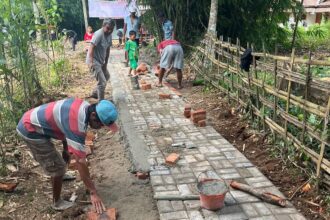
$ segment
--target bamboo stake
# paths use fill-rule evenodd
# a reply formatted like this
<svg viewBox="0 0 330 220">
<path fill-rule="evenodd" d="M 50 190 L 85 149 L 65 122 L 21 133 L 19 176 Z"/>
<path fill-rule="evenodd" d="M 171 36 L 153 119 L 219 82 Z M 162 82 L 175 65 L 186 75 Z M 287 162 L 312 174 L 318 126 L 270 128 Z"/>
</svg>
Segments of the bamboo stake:
<svg viewBox="0 0 330 220">
<path fill-rule="evenodd" d="M 323 141 L 322 140 L 320 152 L 317 164 L 317 175 L 318 179 L 320 177 L 320 173 L 322 160 L 324 156 L 325 146 L 325 141 L 327 138 L 327 134 L 328 128 L 327 130 L 329 120 L 330 104 L 330 98 L 329 96 L 328 102 L 327 109 L 326 113 L 324 117 L 324 125 L 322 137 Z"/>
<path fill-rule="evenodd" d="M 308 100 L 310 87 L 309 85 L 311 80 L 311 70 L 310 72 L 311 67 L 309 63 L 308 66 L 306 77 L 306 81 L 304 97 L 305 100 Z M 306 130 L 307 117 L 307 113 L 306 109 L 304 109 L 303 116 L 303 126 L 304 124 L 303 131 L 301 136 L 301 140 L 304 145 L 305 142 L 305 138 L 304 138 Z M 312 54 L 310 50 L 309 53 L 309 61 L 311 61 Z"/>
<path fill-rule="evenodd" d="M 286 113 L 289 113 L 290 101 L 291 85 L 291 81 L 289 81 L 288 85 L 286 101 L 287 101 L 286 106 Z M 291 57 L 291 61 L 290 63 L 291 67 L 290 68 L 292 72 L 294 67 L 294 62 L 295 48 L 293 48 Z M 288 127 L 288 122 L 289 121 L 285 120 L 285 137 L 287 137 Z"/>
<path fill-rule="evenodd" d="M 277 91 L 277 60 L 274 60 L 274 85 L 273 87 L 274 91 Z M 276 96 L 274 96 L 274 106 L 273 121 L 277 122 L 277 109 L 278 97 Z M 276 43 L 275 48 L 275 55 L 277 55 L 278 51 L 278 46 Z M 277 135 L 275 131 L 274 133 L 274 141 L 275 143 L 277 139 Z"/>
<path fill-rule="evenodd" d="M 256 98 L 257 98 L 256 102 L 256 106 L 258 110 L 260 110 L 260 106 L 259 91 L 259 87 L 257 87 L 256 90 Z M 254 76 L 257 81 L 258 79 L 258 78 L 256 66 L 256 58 L 257 57 L 253 56 L 253 62 Z M 261 130 L 260 127 L 260 119 L 258 116 L 257 121 L 258 125 L 258 129 L 259 131 Z M 254 45 L 252 45 L 252 53 L 254 50 Z"/>
<path fill-rule="evenodd" d="M 264 72 L 263 74 L 262 85 L 262 94 L 263 98 L 267 97 L 264 95 L 266 95 L 265 90 L 265 86 L 264 88 L 266 75 L 268 73 Z M 263 118 L 262 116 L 263 122 L 263 129 L 265 132 L 266 127 L 265 118 L 265 106 L 262 102 Z M 264 54 L 266 53 L 265 51 L 265 47 L 264 42 L 262 42 L 262 46 Z M 263 60 L 266 64 L 265 60 L 266 62 L 266 58 L 264 56 Z"/>
<path fill-rule="evenodd" d="M 239 54 L 240 48 L 240 42 L 238 38 L 236 38 L 236 44 L 237 50 L 236 55 L 240 61 L 241 56 L 240 58 L 240 52 Z M 239 101 L 241 92 L 239 88 L 237 88 L 237 101 Z M 239 73 L 240 72 L 240 68 L 238 63 L 236 63 L 237 72 Z M 239 80 L 239 78 L 241 77 L 237 76 L 237 84 L 240 84 L 238 83 L 243 81 Z"/>
</svg>

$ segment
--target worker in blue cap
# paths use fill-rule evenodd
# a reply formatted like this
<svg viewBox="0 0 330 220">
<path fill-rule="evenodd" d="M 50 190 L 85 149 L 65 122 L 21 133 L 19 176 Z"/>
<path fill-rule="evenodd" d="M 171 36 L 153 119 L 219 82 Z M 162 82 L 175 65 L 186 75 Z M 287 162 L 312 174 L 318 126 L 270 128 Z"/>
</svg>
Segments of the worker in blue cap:
<svg viewBox="0 0 330 220">
<path fill-rule="evenodd" d="M 47 175 L 51 176 L 53 191 L 53 201 L 52 208 L 59 211 L 72 207 L 73 203 L 65 200 L 61 199 L 61 193 L 63 177 L 66 171 L 67 166 L 70 162 L 71 157 L 76 160 L 76 167 L 80 175 L 82 180 L 89 191 L 91 200 L 96 212 L 101 213 L 105 210 L 104 204 L 95 187 L 90 175 L 86 160 L 85 139 L 88 125 L 95 130 L 105 126 L 113 132 L 117 132 L 118 128 L 115 122 L 118 116 L 117 110 L 114 104 L 107 100 L 103 100 L 96 104 L 92 104 L 80 99 L 70 98 L 45 104 L 28 111 L 23 115 L 17 126 L 17 132 L 27 144 L 27 146 L 31 151 L 35 160 L 39 163 Z M 52 139 L 62 140 L 63 146 L 62 156 L 57 150 L 51 140 Z"/>
</svg>

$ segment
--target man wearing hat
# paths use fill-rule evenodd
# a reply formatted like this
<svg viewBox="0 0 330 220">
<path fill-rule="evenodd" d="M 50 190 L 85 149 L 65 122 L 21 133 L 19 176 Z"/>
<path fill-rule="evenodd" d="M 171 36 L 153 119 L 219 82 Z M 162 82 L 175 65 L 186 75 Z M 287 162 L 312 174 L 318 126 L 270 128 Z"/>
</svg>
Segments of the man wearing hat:
<svg viewBox="0 0 330 220">
<path fill-rule="evenodd" d="M 112 45 L 112 33 L 115 25 L 113 19 L 105 19 L 103 22 L 103 27 L 95 32 L 91 41 L 87 56 L 86 62 L 88 65 L 92 74 L 94 75 L 97 81 L 97 85 L 93 92 L 92 91 L 91 97 L 98 99 L 99 101 L 104 99 L 105 94 L 105 89 L 108 81 L 110 77 L 110 75 L 107 69 L 107 66 L 110 53 L 110 48 Z"/>
<path fill-rule="evenodd" d="M 129 32 L 131 31 L 135 31 L 136 34 L 135 41 L 137 44 L 137 46 L 139 46 L 140 30 L 140 21 L 139 16 L 138 18 L 136 14 L 137 12 L 137 8 L 134 6 L 130 6 L 132 7 L 129 7 L 130 16 L 127 16 L 124 20 L 124 35 L 123 40 L 124 44 L 126 39 L 127 42 L 129 39 Z M 128 55 L 126 51 L 125 53 L 125 58 L 127 65 L 128 63 Z"/>
<path fill-rule="evenodd" d="M 90 175 L 86 160 L 85 141 L 87 125 L 94 129 L 99 129 L 104 126 L 108 127 L 112 132 L 116 132 L 118 128 L 115 123 L 118 115 L 116 108 L 111 101 L 103 100 L 96 104 L 91 104 L 80 99 L 70 98 L 45 104 L 30 110 L 25 113 L 17 125 L 17 132 L 26 143 L 28 147 L 31 151 L 34 158 L 40 165 L 47 175 L 51 176 L 53 191 L 53 201 L 52 208 L 60 211 L 71 207 L 73 203 L 61 199 L 61 192 L 63 175 L 65 174 L 67 165 L 72 157 L 76 160 L 76 167 L 80 175 L 82 180 L 89 191 L 91 201 L 95 209 L 98 213 L 102 213 L 105 209 L 102 200 L 99 196 Z M 62 156 L 56 149 L 51 140 L 52 139 L 62 140 L 63 146 Z"/>
</svg>

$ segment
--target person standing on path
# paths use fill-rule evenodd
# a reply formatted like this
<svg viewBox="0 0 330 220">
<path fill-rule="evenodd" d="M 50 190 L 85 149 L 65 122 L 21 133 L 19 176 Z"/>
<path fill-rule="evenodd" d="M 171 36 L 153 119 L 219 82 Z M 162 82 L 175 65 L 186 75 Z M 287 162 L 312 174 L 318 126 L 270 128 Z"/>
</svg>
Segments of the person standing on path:
<svg viewBox="0 0 330 220">
<path fill-rule="evenodd" d="M 59 211 L 72 207 L 73 203 L 61 199 L 61 193 L 63 177 L 66 171 L 67 164 L 70 164 L 71 154 L 76 162 L 76 167 L 80 175 L 82 180 L 89 191 L 91 202 L 97 212 L 101 213 L 106 210 L 100 197 L 90 176 L 89 170 L 86 162 L 85 139 L 88 125 L 94 129 L 99 129 L 103 126 L 107 126 L 112 132 L 116 132 L 118 128 L 115 122 L 118 116 L 116 108 L 111 101 L 103 100 L 97 104 L 91 104 L 80 99 L 70 98 L 45 104 L 30 110 L 25 113 L 19 122 L 16 129 L 18 133 L 26 143 L 28 147 L 31 151 L 34 158 L 40 165 L 47 175 L 51 176 L 53 191 L 53 201 L 52 208 Z M 51 140 L 52 139 L 62 140 L 63 146 L 62 157 L 56 149 Z"/>
<path fill-rule="evenodd" d="M 162 29 L 164 34 L 163 40 L 174 40 L 174 28 L 173 24 L 170 20 L 166 18 L 164 13 L 160 13 L 159 16 L 159 20 L 162 25 Z"/>
<path fill-rule="evenodd" d="M 125 50 L 128 54 L 128 56 L 130 67 L 128 75 L 134 77 L 136 76 L 136 71 L 138 59 L 138 46 L 136 42 L 135 43 L 136 32 L 132 30 L 132 31 L 129 32 L 130 39 L 125 43 Z"/>
<path fill-rule="evenodd" d="M 117 34 L 119 43 L 119 47 L 122 45 L 124 33 L 123 35 L 123 29 L 121 28 L 117 30 Z"/>
<path fill-rule="evenodd" d="M 92 39 L 94 34 L 93 31 L 92 27 L 90 26 L 88 26 L 87 30 L 84 36 L 84 40 L 86 45 L 85 48 L 86 51 L 88 51 L 89 45 Z"/>
<path fill-rule="evenodd" d="M 97 85 L 90 97 L 98 99 L 99 101 L 104 99 L 105 93 L 105 89 L 108 81 L 110 77 L 107 67 L 108 62 L 110 53 L 110 48 L 112 45 L 112 37 L 111 35 L 113 31 L 115 25 L 113 19 L 105 19 L 103 22 L 103 27 L 94 33 L 88 52 L 87 59 L 86 61 L 89 67 L 91 72 L 95 77 L 97 81 Z"/>
<path fill-rule="evenodd" d="M 178 41 L 174 40 L 165 40 L 160 43 L 157 47 L 159 53 L 160 53 L 161 57 L 160 62 L 159 81 L 157 85 L 155 86 L 159 87 L 163 87 L 162 83 L 164 75 L 167 69 L 175 68 L 177 73 L 178 85 L 178 89 L 182 89 L 183 88 L 182 83 L 182 71 L 183 67 L 184 55 L 183 50 L 181 45 Z"/>
<path fill-rule="evenodd" d="M 137 46 L 139 46 L 140 30 L 140 21 L 139 17 L 136 16 L 137 9 L 135 7 L 131 7 L 129 10 L 130 12 L 130 16 L 127 16 L 124 20 L 124 37 L 123 42 L 128 41 L 129 39 L 129 32 L 133 30 L 134 31 L 136 32 L 136 36 L 135 40 L 137 44 Z M 126 65 L 128 65 L 128 55 L 126 51 L 125 54 Z"/>
</svg>

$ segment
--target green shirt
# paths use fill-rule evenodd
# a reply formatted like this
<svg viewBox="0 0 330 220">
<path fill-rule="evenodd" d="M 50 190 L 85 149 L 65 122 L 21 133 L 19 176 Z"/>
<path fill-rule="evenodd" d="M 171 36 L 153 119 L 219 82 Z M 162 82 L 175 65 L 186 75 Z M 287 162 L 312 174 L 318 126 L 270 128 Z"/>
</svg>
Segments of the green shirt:
<svg viewBox="0 0 330 220">
<path fill-rule="evenodd" d="M 132 59 L 137 60 L 138 58 L 138 47 L 136 42 L 131 40 L 128 40 L 125 45 L 125 49 L 128 53 L 128 57 L 131 61 Z"/>
</svg>

